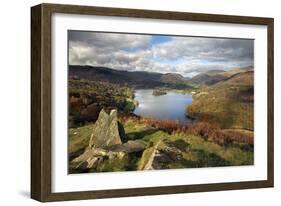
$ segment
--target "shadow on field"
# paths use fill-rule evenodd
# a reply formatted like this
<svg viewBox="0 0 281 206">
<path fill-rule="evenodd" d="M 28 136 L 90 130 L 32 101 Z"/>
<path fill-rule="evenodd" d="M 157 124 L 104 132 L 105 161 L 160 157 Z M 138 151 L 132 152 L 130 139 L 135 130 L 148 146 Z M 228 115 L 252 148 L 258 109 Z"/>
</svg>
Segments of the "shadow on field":
<svg viewBox="0 0 281 206">
<path fill-rule="evenodd" d="M 160 130 L 157 129 L 151 128 L 149 129 L 135 132 L 131 132 L 126 134 L 128 139 L 130 140 L 139 139 L 143 138 L 144 136 L 151 135 Z"/>
</svg>

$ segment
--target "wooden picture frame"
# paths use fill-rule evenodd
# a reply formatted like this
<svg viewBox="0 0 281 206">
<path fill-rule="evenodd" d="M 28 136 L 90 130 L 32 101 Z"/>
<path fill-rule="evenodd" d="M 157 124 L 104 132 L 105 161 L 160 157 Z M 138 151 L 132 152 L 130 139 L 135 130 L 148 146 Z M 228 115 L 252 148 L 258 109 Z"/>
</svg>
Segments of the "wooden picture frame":
<svg viewBox="0 0 281 206">
<path fill-rule="evenodd" d="M 50 4 L 41 4 L 31 8 L 31 198 L 44 202 L 55 201 L 75 200 L 101 198 L 168 194 L 213 191 L 259 188 L 273 187 L 274 181 L 274 144 L 273 140 L 274 132 L 274 81 L 273 70 L 274 22 L 272 18 L 250 17 L 193 13 L 160 11 L 113 8 Z M 52 97 L 51 88 L 51 46 L 51 17 L 54 13 L 58 13 L 84 15 L 91 15 L 121 17 L 127 17 L 155 19 L 193 21 L 196 22 L 214 22 L 239 24 L 262 25 L 267 26 L 267 76 L 268 80 L 267 91 L 268 92 L 267 101 L 268 105 L 267 110 L 268 119 L 267 128 L 267 179 L 259 181 L 230 182 L 225 183 L 184 185 L 179 186 L 175 185 L 156 187 L 125 189 L 116 189 L 89 191 L 69 192 L 53 193 L 51 187 L 52 183 L 51 140 L 51 121 L 52 123 L 51 102 Z"/>
</svg>

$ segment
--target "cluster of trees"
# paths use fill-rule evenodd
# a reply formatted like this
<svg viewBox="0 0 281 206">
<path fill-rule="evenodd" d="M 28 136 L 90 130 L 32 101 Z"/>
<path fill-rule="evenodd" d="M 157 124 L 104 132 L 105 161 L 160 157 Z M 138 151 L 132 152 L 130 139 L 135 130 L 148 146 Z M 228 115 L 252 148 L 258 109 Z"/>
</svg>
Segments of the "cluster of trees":
<svg viewBox="0 0 281 206">
<path fill-rule="evenodd" d="M 133 110 L 135 106 L 134 101 L 134 91 L 126 86 L 120 86 L 120 85 L 107 82 L 103 82 L 86 80 L 74 78 L 70 78 L 69 81 L 69 128 L 74 127 L 81 126 L 89 122 L 95 122 L 97 119 L 100 111 L 103 107 L 108 113 L 112 109 L 118 109 L 119 112 L 127 113 Z"/>
</svg>

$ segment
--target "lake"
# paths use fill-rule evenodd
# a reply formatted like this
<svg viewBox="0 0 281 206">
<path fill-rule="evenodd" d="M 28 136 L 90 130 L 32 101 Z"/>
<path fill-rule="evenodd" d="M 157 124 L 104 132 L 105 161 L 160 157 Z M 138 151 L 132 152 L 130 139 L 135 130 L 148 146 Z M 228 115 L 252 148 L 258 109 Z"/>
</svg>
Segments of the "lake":
<svg viewBox="0 0 281 206">
<path fill-rule="evenodd" d="M 152 95 L 153 89 L 142 89 L 140 90 L 136 90 L 135 94 L 135 98 L 139 104 L 134 111 L 134 114 L 144 117 L 151 117 L 161 119 L 179 120 L 182 123 L 187 122 L 191 122 L 193 121 L 185 116 L 186 107 L 192 103 L 192 94 L 182 94 L 170 91 L 167 91 L 167 94 L 165 95 L 156 96 Z"/>
</svg>

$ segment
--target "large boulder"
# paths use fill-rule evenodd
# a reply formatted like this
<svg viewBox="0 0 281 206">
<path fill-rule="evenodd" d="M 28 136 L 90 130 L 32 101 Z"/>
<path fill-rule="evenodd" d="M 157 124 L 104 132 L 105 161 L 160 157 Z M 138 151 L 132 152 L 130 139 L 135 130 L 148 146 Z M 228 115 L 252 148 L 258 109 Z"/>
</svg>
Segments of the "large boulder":
<svg viewBox="0 0 281 206">
<path fill-rule="evenodd" d="M 155 156 L 159 153 L 158 148 L 159 142 L 154 146 L 150 147 L 145 150 L 144 151 L 138 165 L 138 170 L 152 170 L 154 169 L 153 165 Z"/>
<path fill-rule="evenodd" d="M 87 148 L 83 154 L 72 160 L 70 167 L 71 169 L 76 170 L 84 170 L 91 169 L 102 170 L 106 170 L 105 166 L 106 167 L 108 167 L 114 170 L 119 168 L 123 166 L 121 165 L 115 165 L 117 164 L 121 164 L 126 165 L 128 160 L 128 155 L 132 153 L 136 153 L 141 152 L 146 148 L 147 144 L 147 143 L 141 140 L 132 140 L 134 141 L 129 141 L 123 144 L 120 144 L 107 147 L 103 148 L 97 148 L 93 147 L 91 148 Z"/>
<path fill-rule="evenodd" d="M 115 145 L 107 148 L 108 150 L 116 152 L 120 152 L 131 153 L 140 152 L 144 150 L 147 146 L 147 143 L 145 141 L 141 140 L 129 140 L 129 141 L 123 144 L 119 145 Z"/>
<path fill-rule="evenodd" d="M 95 171 L 118 171 L 128 167 L 129 163 L 129 157 L 131 153 L 137 153 L 141 152 L 146 149 L 147 144 L 144 140 L 134 140 L 126 142 L 123 145 L 121 141 L 125 139 L 125 131 L 122 125 L 118 122 L 116 110 L 111 110 L 110 114 L 108 114 L 103 110 L 101 110 L 98 119 L 93 127 L 93 131 L 90 138 L 89 145 L 82 154 L 71 161 L 70 168 L 72 172 Z"/>
<path fill-rule="evenodd" d="M 138 170 L 150 170 L 163 169 L 172 168 L 172 164 L 177 164 L 182 165 L 185 161 L 183 157 L 183 153 L 189 150 L 189 144 L 188 144 L 183 140 L 178 140 L 172 141 L 168 139 L 164 139 L 159 141 L 154 145 L 150 147 L 145 150 L 144 151 L 138 165 Z"/>
<path fill-rule="evenodd" d="M 110 114 L 108 114 L 102 109 L 99 114 L 99 116 L 95 124 L 94 123 L 93 131 L 90 138 L 89 144 L 89 148 L 102 148 L 115 145 L 122 144 L 122 143 L 121 139 L 125 139 L 125 134 L 124 129 L 122 125 L 118 123 L 117 112 L 117 110 L 111 110 Z"/>
<path fill-rule="evenodd" d="M 126 161 L 126 153 L 122 152 L 123 151 L 116 152 L 98 148 L 87 148 L 83 154 L 73 160 L 72 161 L 70 167 L 71 169 L 86 170 L 93 168 L 95 168 L 94 169 L 103 165 L 108 165 L 108 161 L 112 164 L 111 162 L 117 162 Z"/>
</svg>

